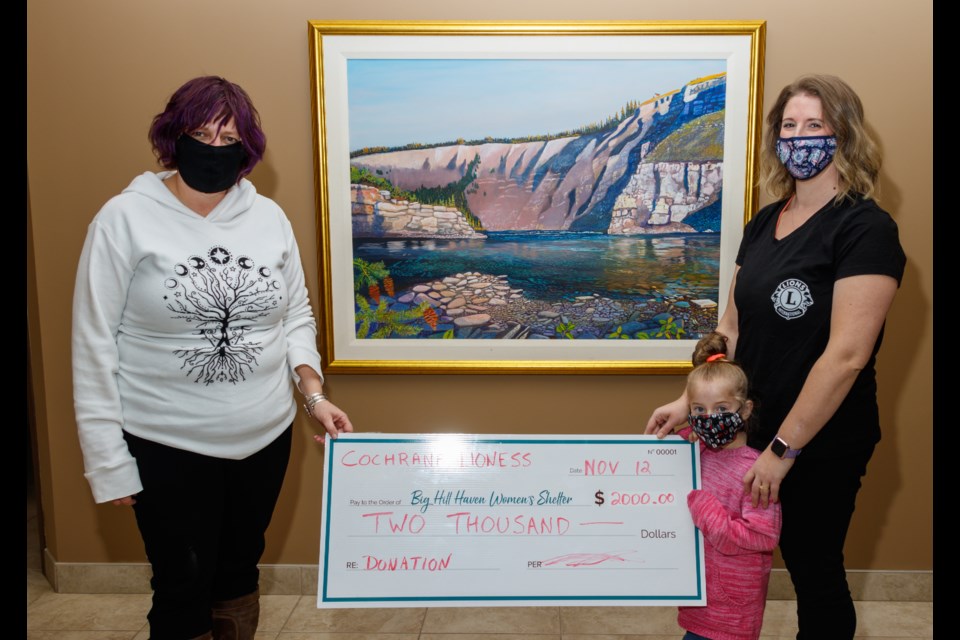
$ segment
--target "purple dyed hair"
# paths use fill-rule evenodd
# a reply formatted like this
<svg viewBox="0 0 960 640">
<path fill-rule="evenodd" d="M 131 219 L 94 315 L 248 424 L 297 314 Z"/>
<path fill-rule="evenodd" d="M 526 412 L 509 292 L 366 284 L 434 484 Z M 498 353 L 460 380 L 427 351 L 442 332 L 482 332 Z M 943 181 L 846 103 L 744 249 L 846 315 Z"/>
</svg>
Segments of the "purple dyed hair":
<svg viewBox="0 0 960 640">
<path fill-rule="evenodd" d="M 224 126 L 232 117 L 247 154 L 239 174 L 240 178 L 248 175 L 264 155 L 266 144 L 266 138 L 261 128 L 259 115 L 246 92 L 238 85 L 217 76 L 206 76 L 191 79 L 174 92 L 163 111 L 154 117 L 148 135 L 159 163 L 166 169 L 175 169 L 177 165 L 175 142 L 180 135 L 211 122 L 218 122 L 218 128 Z"/>
</svg>

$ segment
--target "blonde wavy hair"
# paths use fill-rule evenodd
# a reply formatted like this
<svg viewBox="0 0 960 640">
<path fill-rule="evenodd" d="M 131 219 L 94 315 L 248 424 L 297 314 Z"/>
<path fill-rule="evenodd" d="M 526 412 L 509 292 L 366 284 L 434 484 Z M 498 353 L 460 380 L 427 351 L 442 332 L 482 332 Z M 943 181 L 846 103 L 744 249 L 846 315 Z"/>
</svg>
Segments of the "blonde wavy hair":
<svg viewBox="0 0 960 640">
<path fill-rule="evenodd" d="M 743 405 L 747 404 L 749 388 L 747 375 L 738 363 L 726 357 L 727 345 L 727 337 L 715 331 L 703 336 L 698 342 L 692 355 L 692 362 L 694 369 L 688 374 L 687 383 L 687 389 L 691 390 L 701 384 L 723 383 L 733 392 L 736 399 Z"/>
<path fill-rule="evenodd" d="M 786 170 L 778 157 L 776 148 L 786 103 L 796 95 L 809 95 L 820 99 L 825 123 L 833 130 L 837 140 L 837 147 L 833 161 L 839 172 L 840 180 L 836 202 L 859 195 L 865 198 L 876 198 L 881 157 L 879 146 L 865 127 L 862 102 L 850 86 L 838 77 L 830 75 L 804 75 L 784 88 L 766 118 L 767 129 L 764 138 L 761 161 L 761 183 L 770 194 L 779 199 L 789 196 L 795 191 L 795 180 Z"/>
</svg>

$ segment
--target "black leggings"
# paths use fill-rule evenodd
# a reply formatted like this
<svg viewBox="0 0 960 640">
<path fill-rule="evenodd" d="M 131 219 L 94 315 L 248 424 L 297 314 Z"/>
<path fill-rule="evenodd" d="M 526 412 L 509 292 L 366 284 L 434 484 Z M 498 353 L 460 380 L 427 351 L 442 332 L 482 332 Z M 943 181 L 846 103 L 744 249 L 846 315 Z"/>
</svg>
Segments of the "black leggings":
<svg viewBox="0 0 960 640">
<path fill-rule="evenodd" d="M 799 457 L 782 484 L 780 491 L 783 523 L 780 541 L 781 552 L 796 592 L 799 630 L 797 639 L 838 640 L 853 638 L 856 627 L 856 613 L 846 579 L 843 550 L 846 536 L 855 507 L 855 500 L 874 447 L 869 445 L 847 453 L 844 458 L 820 459 Z"/>
<path fill-rule="evenodd" d="M 151 583 L 154 593 L 149 616 L 151 640 L 181 640 L 202 635 L 211 629 L 211 603 L 250 594 L 258 588 L 259 572 L 257 566 L 265 547 L 264 535 L 273 513 L 286 471 L 291 446 L 292 428 L 288 428 L 276 440 L 260 451 L 242 460 L 215 458 L 166 446 L 125 433 L 128 446 L 138 465 L 143 491 L 136 495 L 135 514 L 153 572 Z"/>
</svg>

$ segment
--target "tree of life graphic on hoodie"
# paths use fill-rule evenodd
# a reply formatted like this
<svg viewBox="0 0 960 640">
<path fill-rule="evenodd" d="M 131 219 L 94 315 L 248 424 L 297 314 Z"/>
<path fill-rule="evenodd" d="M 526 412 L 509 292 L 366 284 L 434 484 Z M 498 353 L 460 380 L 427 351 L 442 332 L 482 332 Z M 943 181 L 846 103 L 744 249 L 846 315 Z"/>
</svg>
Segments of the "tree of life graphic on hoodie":
<svg viewBox="0 0 960 640">
<path fill-rule="evenodd" d="M 175 350 L 174 354 L 183 360 L 183 367 L 196 383 L 230 382 L 235 384 L 258 366 L 257 355 L 263 351 L 259 342 L 249 341 L 247 334 L 252 320 L 266 316 L 278 307 L 280 285 L 267 266 L 256 267 L 255 261 L 247 256 L 234 257 L 227 248 L 218 245 L 211 248 L 204 257 L 194 255 L 172 267 L 175 276 L 166 280 L 163 285 L 174 293 L 164 296 L 168 310 L 174 312 L 174 317 L 196 325 L 198 334 L 207 342 L 201 347 Z"/>
</svg>

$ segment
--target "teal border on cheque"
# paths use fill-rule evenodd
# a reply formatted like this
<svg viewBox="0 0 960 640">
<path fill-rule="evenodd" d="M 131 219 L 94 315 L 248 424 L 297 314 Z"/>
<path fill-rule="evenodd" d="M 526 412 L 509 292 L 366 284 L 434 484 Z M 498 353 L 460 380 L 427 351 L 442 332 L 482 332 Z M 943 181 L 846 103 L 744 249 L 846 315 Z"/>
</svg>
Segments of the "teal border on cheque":
<svg viewBox="0 0 960 640">
<path fill-rule="evenodd" d="M 322 600 L 328 603 L 382 603 L 401 602 L 405 603 L 456 602 L 476 602 L 503 603 L 556 601 L 560 602 L 621 603 L 633 601 L 696 601 L 702 599 L 703 571 L 701 556 L 697 551 L 700 545 L 700 529 L 694 528 L 694 552 L 696 560 L 696 593 L 692 595 L 664 595 L 650 596 L 628 595 L 550 596 L 428 596 L 405 597 L 399 596 L 377 597 L 330 597 L 327 593 L 330 562 L 329 551 L 330 529 L 332 517 L 333 464 L 327 464 L 323 494 L 324 502 L 323 508 L 326 513 L 324 535 L 325 546 L 321 550 L 324 562 L 323 572 L 320 577 Z M 649 443 L 653 440 L 623 439 L 618 438 L 602 439 L 588 437 L 552 438 L 538 438 L 528 437 L 510 438 L 475 436 L 468 434 L 435 434 L 444 437 L 459 435 L 471 443 L 492 444 L 531 444 L 540 445 L 563 444 L 604 444 L 639 445 Z M 338 446 L 351 443 L 383 444 L 398 443 L 414 444 L 431 442 L 434 438 L 419 434 L 409 438 L 397 437 L 357 437 L 349 435 L 341 435 L 336 439 L 326 438 L 326 461 L 332 460 Z M 670 440 L 672 446 L 686 446 L 690 458 L 693 489 L 699 489 L 696 444 L 683 440 Z"/>
</svg>

